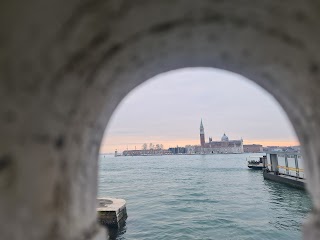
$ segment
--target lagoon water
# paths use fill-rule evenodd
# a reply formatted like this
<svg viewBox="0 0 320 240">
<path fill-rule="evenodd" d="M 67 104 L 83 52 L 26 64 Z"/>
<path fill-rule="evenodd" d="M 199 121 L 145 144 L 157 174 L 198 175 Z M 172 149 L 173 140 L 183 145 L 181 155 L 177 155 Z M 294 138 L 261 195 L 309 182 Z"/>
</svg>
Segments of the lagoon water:
<svg viewBox="0 0 320 240">
<path fill-rule="evenodd" d="M 191 239 L 203 239 L 253 240 L 288 239 L 293 240 L 302 238 L 301 225 L 311 208 L 311 201 L 304 191 L 296 189 L 277 183 L 264 180 L 261 171 L 248 170 L 245 158 L 254 154 L 223 155 L 190 155 L 166 156 L 116 157 L 108 155 L 100 155 L 99 168 L 99 196 L 106 196 L 126 199 L 127 203 L 128 218 L 125 226 L 118 231 L 110 229 L 111 239 L 123 240 L 140 239 L 146 240 Z"/>
</svg>

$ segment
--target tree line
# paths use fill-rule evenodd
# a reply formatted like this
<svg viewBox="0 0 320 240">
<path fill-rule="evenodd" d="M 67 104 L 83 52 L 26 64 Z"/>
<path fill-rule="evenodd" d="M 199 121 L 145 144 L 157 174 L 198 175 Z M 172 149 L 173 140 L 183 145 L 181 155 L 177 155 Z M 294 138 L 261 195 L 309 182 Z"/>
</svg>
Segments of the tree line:
<svg viewBox="0 0 320 240">
<path fill-rule="evenodd" d="M 148 143 L 150 144 L 145 143 L 143 144 L 141 149 L 144 150 L 162 150 L 163 148 L 163 144 L 158 144 Z"/>
</svg>

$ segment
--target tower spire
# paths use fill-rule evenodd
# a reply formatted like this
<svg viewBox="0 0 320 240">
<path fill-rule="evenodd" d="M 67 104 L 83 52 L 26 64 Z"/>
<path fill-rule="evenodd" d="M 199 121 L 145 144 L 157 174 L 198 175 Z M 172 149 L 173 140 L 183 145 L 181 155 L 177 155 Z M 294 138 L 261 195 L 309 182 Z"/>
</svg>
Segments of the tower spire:
<svg viewBox="0 0 320 240">
<path fill-rule="evenodd" d="M 202 119 L 201 117 L 200 130 L 200 143 L 203 148 L 205 144 L 204 126 L 203 128 L 203 124 Z"/>
<path fill-rule="evenodd" d="M 201 117 L 200 130 L 200 134 L 204 134 L 204 129 L 202 119 Z"/>
</svg>

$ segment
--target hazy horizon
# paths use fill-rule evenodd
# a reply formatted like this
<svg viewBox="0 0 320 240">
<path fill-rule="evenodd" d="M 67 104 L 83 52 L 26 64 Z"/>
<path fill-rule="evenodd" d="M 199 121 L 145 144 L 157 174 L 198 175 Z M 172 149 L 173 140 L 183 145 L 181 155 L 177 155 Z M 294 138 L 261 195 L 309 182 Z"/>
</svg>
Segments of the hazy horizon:
<svg viewBox="0 0 320 240">
<path fill-rule="evenodd" d="M 100 149 L 101 153 L 114 152 L 117 148 L 119 152 L 127 149 L 140 149 L 143 143 L 163 144 L 165 148 L 177 146 L 184 146 L 188 144 L 199 145 L 199 129 L 201 117 L 204 123 L 206 142 L 210 136 L 215 141 L 219 141 L 224 132 L 231 139 L 238 139 L 243 138 L 245 144 L 257 143 L 266 146 L 290 146 L 299 144 L 291 124 L 281 107 L 266 91 L 249 80 L 237 74 L 222 70 L 210 68 L 185 68 L 161 74 L 150 79 L 136 88 L 128 94 L 115 111 L 107 127 Z"/>
</svg>

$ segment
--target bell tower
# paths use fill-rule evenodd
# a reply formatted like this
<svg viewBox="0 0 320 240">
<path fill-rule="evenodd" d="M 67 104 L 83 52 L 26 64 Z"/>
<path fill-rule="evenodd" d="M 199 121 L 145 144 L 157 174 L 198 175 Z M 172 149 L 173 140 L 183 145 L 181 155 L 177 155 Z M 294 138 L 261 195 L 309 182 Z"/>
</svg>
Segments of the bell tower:
<svg viewBox="0 0 320 240">
<path fill-rule="evenodd" d="M 201 118 L 200 129 L 200 143 L 201 147 L 204 147 L 205 145 L 205 137 L 203 123 L 202 124 L 202 120 Z"/>
</svg>

